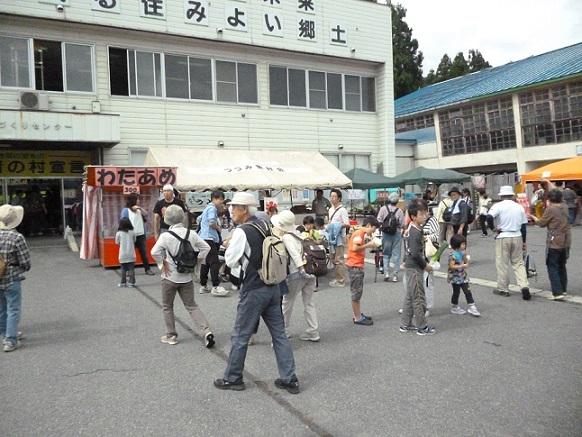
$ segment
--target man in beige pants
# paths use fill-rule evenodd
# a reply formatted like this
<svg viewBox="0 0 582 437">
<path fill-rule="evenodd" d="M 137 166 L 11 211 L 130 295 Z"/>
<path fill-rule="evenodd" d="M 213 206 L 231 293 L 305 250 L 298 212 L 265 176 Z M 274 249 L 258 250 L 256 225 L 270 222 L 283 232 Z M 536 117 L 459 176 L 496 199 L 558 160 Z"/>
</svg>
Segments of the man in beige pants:
<svg viewBox="0 0 582 437">
<path fill-rule="evenodd" d="M 487 214 L 496 220 L 496 227 L 498 234 L 496 238 L 496 266 L 498 278 L 497 288 L 493 293 L 503 296 L 509 296 L 509 266 L 513 268 L 517 283 L 521 290 L 523 299 L 528 301 L 531 297 L 523 255 L 526 245 L 526 233 L 527 219 L 523 207 L 514 201 L 515 195 L 511 186 L 502 186 L 500 190 L 499 195 L 502 201 L 493 205 Z"/>
</svg>

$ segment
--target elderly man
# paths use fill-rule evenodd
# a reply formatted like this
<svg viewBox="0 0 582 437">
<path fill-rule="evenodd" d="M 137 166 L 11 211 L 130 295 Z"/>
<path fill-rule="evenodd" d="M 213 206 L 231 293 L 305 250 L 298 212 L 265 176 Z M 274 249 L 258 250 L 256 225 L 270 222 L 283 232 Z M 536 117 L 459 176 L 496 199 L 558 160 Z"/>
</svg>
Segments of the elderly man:
<svg viewBox="0 0 582 437">
<path fill-rule="evenodd" d="M 177 266 L 177 257 L 183 240 L 188 241 L 192 247 L 198 254 L 198 260 L 204 262 L 210 250 L 210 246 L 194 232 L 184 227 L 185 213 L 179 205 L 171 205 L 165 210 L 164 219 L 169 228 L 167 232 L 161 234 L 151 251 L 152 256 L 157 263 L 161 271 L 162 285 L 162 306 L 167 335 L 161 336 L 161 343 L 172 345 L 178 344 L 178 335 L 176 331 L 173 305 L 176 294 L 179 294 L 185 308 L 190 315 L 204 340 L 206 348 L 211 348 L 215 343 L 214 336 L 209 327 L 208 321 L 194 300 L 194 289 L 192 273 L 179 273 Z"/>
<path fill-rule="evenodd" d="M 21 282 L 24 278 L 24 273 L 30 269 L 31 265 L 29 250 L 24 237 L 15 229 L 22 222 L 24 211 L 22 206 L 2 205 L 0 209 L 0 268 L 1 272 L 0 277 L 0 335 L 3 341 L 3 352 L 13 352 L 19 345 L 19 334 L 18 329 L 21 311 Z"/>
<path fill-rule="evenodd" d="M 156 204 L 153 211 L 154 213 L 154 233 L 156 240 L 157 240 L 161 233 L 166 232 L 169 227 L 164 220 L 165 210 L 171 205 L 178 205 L 184 212 L 186 209 L 184 203 L 179 198 L 175 196 L 173 185 L 167 184 L 163 188 L 163 199 L 159 200 Z"/>
<path fill-rule="evenodd" d="M 452 214 L 450 223 L 452 226 L 453 234 L 463 235 L 466 239 L 468 232 L 468 213 L 470 208 L 462 194 L 457 187 L 453 187 L 449 192 L 449 196 L 452 200 Z"/>
<path fill-rule="evenodd" d="M 488 217 L 496 220 L 496 227 L 498 234 L 496 238 L 496 266 L 498 278 L 497 288 L 492 293 L 504 296 L 509 296 L 509 266 L 511 265 L 524 300 L 529 300 L 531 297 L 523 255 L 526 243 L 527 219 L 524 208 L 514 201 L 515 195 L 511 186 L 501 186 L 499 196 L 502 200 L 492 206 L 488 213 Z"/>
<path fill-rule="evenodd" d="M 280 378 L 275 380 L 275 386 L 292 394 L 299 394 L 299 385 L 295 372 L 295 364 L 291 344 L 285 333 L 284 319 L 281 308 L 281 293 L 279 285 L 266 285 L 258 274 L 262 264 L 262 245 L 264 240 L 263 233 L 269 234 L 269 229 L 265 222 L 254 217 L 256 210 L 256 200 L 252 194 L 238 191 L 231 201 L 234 222 L 239 225 L 234 231 L 225 254 L 226 263 L 232 270 L 232 274 L 241 278 L 240 298 L 232 338 L 232 346 L 223 378 L 214 380 L 214 387 L 223 390 L 244 390 L 243 371 L 249 341 L 261 317 L 267 326 L 272 337 L 272 343 L 278 367 Z M 259 226 L 263 232 L 254 227 Z"/>
</svg>

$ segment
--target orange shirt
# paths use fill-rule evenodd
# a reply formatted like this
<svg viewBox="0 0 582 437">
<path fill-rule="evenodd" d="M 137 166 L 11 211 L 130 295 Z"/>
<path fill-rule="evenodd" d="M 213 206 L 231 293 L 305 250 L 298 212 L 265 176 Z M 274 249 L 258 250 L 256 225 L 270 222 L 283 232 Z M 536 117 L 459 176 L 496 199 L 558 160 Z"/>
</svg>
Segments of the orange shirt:
<svg viewBox="0 0 582 437">
<path fill-rule="evenodd" d="M 348 242 L 348 247 L 347 260 L 346 265 L 350 267 L 354 267 L 363 268 L 365 260 L 365 250 L 356 251 L 354 248 L 356 242 L 359 246 L 364 244 L 366 231 L 365 229 L 361 229 L 354 232 L 350 238 Z"/>
</svg>

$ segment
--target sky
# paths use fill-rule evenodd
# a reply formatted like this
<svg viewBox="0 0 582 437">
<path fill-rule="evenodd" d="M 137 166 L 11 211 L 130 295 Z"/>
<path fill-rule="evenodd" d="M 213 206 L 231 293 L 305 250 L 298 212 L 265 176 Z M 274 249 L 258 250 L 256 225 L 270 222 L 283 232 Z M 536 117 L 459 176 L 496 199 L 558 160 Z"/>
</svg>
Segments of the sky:
<svg viewBox="0 0 582 437">
<path fill-rule="evenodd" d="M 431 68 L 436 69 L 444 53 L 448 54 L 451 59 L 461 50 L 467 59 L 468 49 L 478 49 L 493 67 L 577 43 L 582 42 L 582 0 L 408 0 L 393 0 L 393 4 L 401 3 L 408 11 L 405 20 L 412 29 L 412 36 L 418 40 L 419 48 L 424 54 L 423 72 L 425 76 Z"/>
</svg>

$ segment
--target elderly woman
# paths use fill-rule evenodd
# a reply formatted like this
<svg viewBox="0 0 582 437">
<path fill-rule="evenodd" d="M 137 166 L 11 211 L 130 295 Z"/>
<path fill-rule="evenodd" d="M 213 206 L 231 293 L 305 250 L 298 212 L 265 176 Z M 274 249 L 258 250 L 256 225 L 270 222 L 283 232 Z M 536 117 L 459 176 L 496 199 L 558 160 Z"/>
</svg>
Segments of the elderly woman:
<svg viewBox="0 0 582 437">
<path fill-rule="evenodd" d="M 162 306 L 166 329 L 166 335 L 161 337 L 161 343 L 172 345 L 178 344 L 178 335 L 176 331 L 173 306 L 175 295 L 179 294 L 184 306 L 189 313 L 204 340 L 206 348 L 211 348 L 215 343 L 214 336 L 204 315 L 194 300 L 194 289 L 192 272 L 186 273 L 179 272 L 177 266 L 177 256 L 181 246 L 187 242 L 191 245 L 195 252 L 198 252 L 198 260 L 203 263 L 211 247 L 193 231 L 184 227 L 185 212 L 179 205 L 169 205 L 165 211 L 164 220 L 169 227 L 168 232 L 161 233 L 151 252 L 152 256 L 157 263 L 161 271 L 162 295 Z"/>
<path fill-rule="evenodd" d="M 567 278 L 566 263 L 569 256 L 569 252 L 571 244 L 570 226 L 568 222 L 568 210 L 566 204 L 562 203 L 563 198 L 562 191 L 558 189 L 552 189 L 548 194 L 548 198 L 549 202 L 541 219 L 539 219 L 535 216 L 530 214 L 530 218 L 540 227 L 547 227 L 546 254 L 546 263 L 552 291 L 555 300 L 562 300 L 566 294 L 567 290 Z"/>
<path fill-rule="evenodd" d="M 135 242 L 135 248 L 137 248 L 140 254 L 145 272 L 146 275 L 154 275 L 154 272 L 151 270 L 148 259 L 146 245 L 146 217 L 147 213 L 138 203 L 139 198 L 137 194 L 132 194 L 127 197 L 126 207 L 121 210 L 120 218 L 126 218 L 130 220 L 136 237 Z"/>
</svg>

